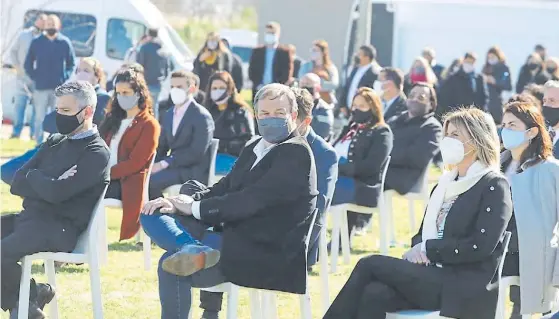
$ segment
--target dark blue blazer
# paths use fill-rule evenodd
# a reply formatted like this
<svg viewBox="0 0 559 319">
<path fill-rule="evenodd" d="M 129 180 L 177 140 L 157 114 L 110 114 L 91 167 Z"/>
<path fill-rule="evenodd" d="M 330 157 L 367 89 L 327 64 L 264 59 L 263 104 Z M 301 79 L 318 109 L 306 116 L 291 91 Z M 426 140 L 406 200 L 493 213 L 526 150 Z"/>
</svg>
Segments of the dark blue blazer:
<svg viewBox="0 0 559 319">
<path fill-rule="evenodd" d="M 559 141 L 557 142 L 553 145 L 553 156 L 558 159 L 559 159 Z"/>
<path fill-rule="evenodd" d="M 323 225 L 323 213 L 327 210 L 334 193 L 336 182 L 338 178 L 338 157 L 333 147 L 322 138 L 316 134 L 312 128 L 309 128 L 309 132 L 307 136 L 307 141 L 310 146 L 315 159 L 316 172 L 317 176 L 317 188 L 319 193 L 316 206 L 318 212 L 309 243 L 308 254 L 308 266 L 312 265 L 317 262 L 318 252 L 318 242 L 319 234 Z"/>
</svg>

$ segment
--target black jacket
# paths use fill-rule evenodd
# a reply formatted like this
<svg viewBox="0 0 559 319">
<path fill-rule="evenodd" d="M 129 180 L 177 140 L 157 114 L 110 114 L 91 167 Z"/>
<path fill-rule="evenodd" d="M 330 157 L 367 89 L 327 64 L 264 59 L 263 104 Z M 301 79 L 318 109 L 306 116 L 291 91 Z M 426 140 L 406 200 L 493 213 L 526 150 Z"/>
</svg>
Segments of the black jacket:
<svg viewBox="0 0 559 319">
<path fill-rule="evenodd" d="M 445 81 L 440 90 L 440 100 L 438 104 L 437 112 L 440 114 L 444 114 L 453 110 L 461 106 L 467 106 L 474 105 L 481 110 L 485 110 L 487 96 L 485 88 L 485 82 L 483 78 L 480 74 L 475 74 L 475 91 L 473 90 L 471 78 L 462 70 L 460 70 Z"/>
<path fill-rule="evenodd" d="M 316 206 L 317 186 L 315 165 L 311 150 L 304 137 L 291 137 L 274 147 L 251 169 L 256 159 L 253 149 L 258 144 L 258 140 L 246 146 L 230 173 L 209 189 L 194 195 L 194 200 L 200 200 L 200 219 L 209 225 L 223 225 L 223 243 L 220 262 L 221 270 L 227 280 L 240 286 L 302 294 L 306 292 L 306 283 L 307 271 L 305 239 L 312 221 L 312 215 Z"/>
<path fill-rule="evenodd" d="M 392 104 L 388 106 L 388 110 L 385 109 L 384 118 L 386 122 L 390 122 L 402 114 L 402 113 L 407 112 L 407 107 L 406 103 L 407 99 L 405 95 L 404 94 L 400 94 Z"/>
<path fill-rule="evenodd" d="M 137 62 L 144 67 L 144 75 L 147 85 L 159 85 L 169 74 L 171 67 L 169 59 L 162 52 L 162 46 L 156 39 L 141 46 L 137 56 Z"/>
<path fill-rule="evenodd" d="M 503 113 L 503 106 L 502 91 L 512 91 L 512 86 L 510 72 L 509 68 L 505 63 L 500 63 L 489 67 L 490 75 L 494 77 L 496 82 L 495 84 L 491 84 L 487 83 L 488 98 L 487 107 L 492 116 L 497 124 L 501 124 Z"/>
<path fill-rule="evenodd" d="M 373 62 L 370 68 L 365 72 L 363 76 L 360 80 L 357 88 L 366 87 L 373 88 L 375 81 L 377 81 L 381 68 L 376 62 Z M 338 100 L 340 105 L 349 109 L 351 108 L 351 105 L 346 105 L 350 87 L 359 67 L 354 67 L 348 78 L 345 83 L 345 87 L 344 87 Z"/>
<path fill-rule="evenodd" d="M 286 84 L 293 75 L 293 61 L 288 49 L 280 44 L 276 49 L 273 60 L 272 73 L 272 83 Z M 250 60 L 248 69 L 249 77 L 253 84 L 253 98 L 256 93 L 258 87 L 262 84 L 266 63 L 266 47 L 261 46 L 253 49 Z"/>
<path fill-rule="evenodd" d="M 544 85 L 550 78 L 545 74 L 541 68 L 534 74 L 529 70 L 528 65 L 524 64 L 521 68 L 518 79 L 516 85 L 516 92 L 520 94 L 524 89 L 528 85 L 534 83 L 538 85 Z"/>
<path fill-rule="evenodd" d="M 495 276 L 503 250 L 501 241 L 512 214 L 512 202 L 509 184 L 501 174 L 494 172 L 490 172 L 483 177 L 469 190 L 458 196 L 451 208 L 446 218 L 443 239 L 427 240 L 425 246 L 428 259 L 433 263 L 442 263 L 443 286 L 441 296 L 441 316 L 465 319 L 494 319 L 497 300 L 497 290 L 487 291 L 486 286 Z M 422 241 L 422 225 L 418 233 L 412 239 L 412 247 Z"/>
<path fill-rule="evenodd" d="M 193 73 L 199 76 L 200 80 L 200 84 L 199 86 L 201 90 L 206 91 L 208 84 L 209 79 L 214 72 L 221 71 L 226 71 L 232 75 L 233 75 L 233 69 L 235 60 L 230 51 L 219 54 L 216 59 L 214 63 L 210 65 L 204 62 L 199 60 L 200 55 L 204 52 L 201 50 L 196 58 L 193 63 Z M 238 88 L 238 84 L 236 83 L 236 84 Z"/>
<path fill-rule="evenodd" d="M 236 103 L 231 99 L 229 99 L 227 107 L 224 111 L 220 111 L 213 101 L 207 101 L 207 107 L 215 123 L 214 138 L 219 139 L 219 145 L 218 152 L 238 156 L 245 145 L 254 135 L 254 121 L 250 111 L 246 108 Z"/>
<path fill-rule="evenodd" d="M 422 172 L 426 169 L 433 158 L 439 151 L 439 143 L 442 137 L 442 127 L 438 120 L 431 113 L 423 117 L 410 118 L 407 112 L 389 124 L 392 130 L 394 137 L 393 148 L 391 154 L 391 160 L 387 174 L 385 184 L 385 189 L 390 190 L 395 190 L 401 194 L 406 194 L 411 190 L 419 183 Z"/>
<path fill-rule="evenodd" d="M 377 207 L 379 198 L 382 193 L 381 185 L 382 173 L 382 167 L 386 160 L 392 150 L 393 137 L 392 132 L 388 126 L 384 125 L 373 127 L 367 126 L 363 128 L 359 128 L 356 133 L 352 138 L 349 148 L 347 163 L 341 164 L 338 167 L 340 176 L 350 177 L 354 179 L 356 188 L 354 201 L 357 205 L 369 207 Z M 342 132 L 341 137 L 345 136 L 350 129 L 351 123 Z M 340 138 L 333 144 L 335 145 L 342 139 Z"/>
</svg>

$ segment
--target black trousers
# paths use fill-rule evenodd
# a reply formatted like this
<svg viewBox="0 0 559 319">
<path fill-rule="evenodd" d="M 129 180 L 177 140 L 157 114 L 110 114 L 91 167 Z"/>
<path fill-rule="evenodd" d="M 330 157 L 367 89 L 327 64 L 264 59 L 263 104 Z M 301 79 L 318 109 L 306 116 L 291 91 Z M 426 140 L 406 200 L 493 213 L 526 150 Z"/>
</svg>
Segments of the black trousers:
<svg viewBox="0 0 559 319">
<path fill-rule="evenodd" d="M 105 198 L 109 198 L 113 199 L 122 200 L 122 190 L 120 180 L 111 180 L 106 193 Z"/>
<path fill-rule="evenodd" d="M 325 315 L 323 319 L 384 319 L 387 312 L 391 312 L 408 309 L 438 310 L 441 306 L 441 297 L 443 280 L 442 275 L 442 269 L 435 267 L 415 264 L 404 260 L 380 255 L 372 255 L 361 259 L 356 266 L 347 282 L 341 290 Z"/>
<path fill-rule="evenodd" d="M 20 216 L 15 214 L 1 216 L 0 222 L 1 226 L 1 238 L 0 242 L 1 256 L 1 306 L 3 310 L 9 310 L 16 307 L 19 295 L 19 289 L 21 274 L 21 267 L 18 262 L 24 257 L 35 253 L 48 251 L 53 252 L 68 252 L 73 250 L 76 244 L 79 235 L 77 230 L 70 226 L 49 218 L 35 218 L 27 216 Z M 35 299 L 36 291 L 32 282 L 31 296 L 31 300 Z"/>
</svg>

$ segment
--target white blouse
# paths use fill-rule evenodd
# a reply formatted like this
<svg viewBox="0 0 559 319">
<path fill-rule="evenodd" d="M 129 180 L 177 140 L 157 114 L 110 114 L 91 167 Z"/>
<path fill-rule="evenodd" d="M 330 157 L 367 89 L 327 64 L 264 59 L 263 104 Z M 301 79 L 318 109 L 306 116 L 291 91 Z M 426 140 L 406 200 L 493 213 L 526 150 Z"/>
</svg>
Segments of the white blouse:
<svg viewBox="0 0 559 319">
<path fill-rule="evenodd" d="M 118 148 L 122 137 L 127 128 L 129 127 L 133 119 L 123 119 L 120 126 L 118 131 L 113 136 L 110 142 L 110 154 L 109 167 L 112 167 L 118 163 Z"/>
</svg>

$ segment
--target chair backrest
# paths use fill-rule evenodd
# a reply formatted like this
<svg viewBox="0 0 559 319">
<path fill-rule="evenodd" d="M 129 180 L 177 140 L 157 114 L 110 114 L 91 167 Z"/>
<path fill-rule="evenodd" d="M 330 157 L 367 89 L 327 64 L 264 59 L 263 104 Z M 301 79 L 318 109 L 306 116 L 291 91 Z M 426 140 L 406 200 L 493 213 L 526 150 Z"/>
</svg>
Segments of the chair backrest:
<svg viewBox="0 0 559 319">
<path fill-rule="evenodd" d="M 89 223 L 87 229 L 81 234 L 79 238 L 76 246 L 73 252 L 76 253 L 83 253 L 81 254 L 91 253 L 93 249 L 95 251 L 98 244 L 98 237 L 100 233 L 99 226 L 101 219 L 101 214 L 105 213 L 104 209 L 101 208 L 102 203 L 109 185 L 106 185 L 98 200 L 93 209 Z"/>
<path fill-rule="evenodd" d="M 412 187 L 409 193 L 421 194 L 427 192 L 428 192 L 428 177 L 429 169 L 431 166 L 432 161 L 430 161 L 423 171 L 422 171 L 417 183 Z"/>
<path fill-rule="evenodd" d="M 503 250 L 502 256 L 499 262 L 497 273 L 497 279 L 495 283 L 488 283 L 486 287 L 487 290 L 491 290 L 498 287 L 500 281 L 502 277 L 502 273 L 507 253 L 508 253 L 509 249 L 509 245 L 511 237 L 511 232 L 507 231 L 506 231 L 502 242 Z"/>
<path fill-rule="evenodd" d="M 219 144 L 219 139 L 217 139 L 213 138 L 210 145 L 210 154 L 211 154 L 209 170 L 208 181 L 208 185 L 211 185 L 215 177 L 215 173 L 216 161 Z"/>
<path fill-rule="evenodd" d="M 154 153 L 147 173 L 145 186 L 144 189 L 144 197 L 147 201 L 149 198 L 149 186 L 152 169 L 155 162 L 156 154 Z"/>
<path fill-rule="evenodd" d="M 308 251 L 312 234 L 313 229 L 315 225 L 316 219 L 318 212 L 318 208 L 315 208 L 312 214 L 312 217 L 308 232 L 305 240 L 306 244 L 306 254 L 308 257 Z"/>
</svg>

